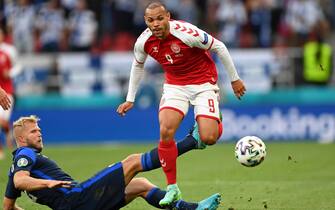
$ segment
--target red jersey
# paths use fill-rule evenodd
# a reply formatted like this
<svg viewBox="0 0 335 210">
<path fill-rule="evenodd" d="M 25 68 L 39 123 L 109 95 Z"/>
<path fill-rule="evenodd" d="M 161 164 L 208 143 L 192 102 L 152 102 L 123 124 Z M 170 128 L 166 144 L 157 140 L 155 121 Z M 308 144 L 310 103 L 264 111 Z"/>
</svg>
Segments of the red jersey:
<svg viewBox="0 0 335 210">
<path fill-rule="evenodd" d="M 174 21 L 169 21 L 169 35 L 164 39 L 159 39 L 155 37 L 149 29 L 146 29 L 138 38 L 135 44 L 134 51 L 135 58 L 133 62 L 130 74 L 128 94 L 127 95 L 127 101 L 134 102 L 139 83 L 143 77 L 144 73 L 144 64 L 148 54 L 161 64 L 165 73 L 166 83 L 173 85 L 198 85 L 209 82 L 209 83 L 213 84 L 217 83 L 218 76 L 215 64 L 210 56 L 209 51 L 216 53 L 223 64 L 231 81 L 235 81 L 239 79 L 239 77 L 231 57 L 226 47 L 223 43 L 190 23 L 172 20 Z"/>
<path fill-rule="evenodd" d="M 215 64 L 208 51 L 211 47 L 214 40 L 213 37 L 194 26 L 186 22 L 174 21 L 170 21 L 170 34 L 164 39 L 159 39 L 153 35 L 149 29 L 143 32 L 141 36 L 138 39 L 135 45 L 135 59 L 140 63 L 144 63 L 147 54 L 154 58 L 158 62 L 161 64 L 165 73 L 166 83 L 176 85 L 185 85 L 202 84 L 208 82 L 215 84 L 217 81 L 217 72 Z"/>
<path fill-rule="evenodd" d="M 9 71 L 11 70 L 12 66 L 11 59 L 8 53 L 0 49 L 0 85 L 6 92 L 8 94 L 12 95 L 13 93 L 13 84 L 11 79 L 9 76 Z M 6 74 L 7 76 L 4 75 Z"/>
</svg>

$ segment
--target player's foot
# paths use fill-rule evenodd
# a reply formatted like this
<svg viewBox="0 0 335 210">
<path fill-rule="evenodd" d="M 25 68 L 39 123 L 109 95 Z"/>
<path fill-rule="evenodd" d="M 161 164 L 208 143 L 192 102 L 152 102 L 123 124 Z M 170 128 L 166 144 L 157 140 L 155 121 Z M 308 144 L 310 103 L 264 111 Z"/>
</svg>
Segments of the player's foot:
<svg viewBox="0 0 335 210">
<path fill-rule="evenodd" d="M 221 200 L 221 195 L 218 193 L 215 194 L 203 200 L 198 203 L 198 208 L 197 206 L 196 210 L 215 210 L 219 207 Z"/>
<path fill-rule="evenodd" d="M 179 189 L 177 184 L 167 185 L 167 191 L 163 199 L 160 200 L 159 205 L 163 206 L 162 207 L 170 205 L 173 202 L 181 199 L 181 191 Z"/>
<path fill-rule="evenodd" d="M 205 149 L 207 145 L 203 142 L 201 141 L 199 131 L 198 124 L 196 121 L 195 123 L 190 131 L 190 135 L 194 136 L 193 137 L 197 142 L 196 149 Z"/>
</svg>

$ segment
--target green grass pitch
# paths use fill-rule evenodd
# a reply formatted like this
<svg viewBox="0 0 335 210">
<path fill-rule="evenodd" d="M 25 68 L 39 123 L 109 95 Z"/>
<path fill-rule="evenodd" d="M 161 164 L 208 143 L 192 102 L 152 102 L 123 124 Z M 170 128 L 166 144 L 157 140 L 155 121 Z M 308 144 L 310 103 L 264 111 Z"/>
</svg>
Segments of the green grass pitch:
<svg viewBox="0 0 335 210">
<path fill-rule="evenodd" d="M 219 209 L 228 210 L 247 210 L 251 209 L 258 210 L 264 209 L 279 210 L 326 210 L 335 209 L 335 144 L 297 143 L 267 143 L 267 157 L 262 164 L 254 168 L 248 168 L 238 164 L 234 156 L 234 145 L 225 143 L 209 147 L 205 150 L 189 152 L 178 159 L 178 183 L 183 193 L 183 199 L 191 201 L 198 201 L 216 192 L 222 193 L 223 203 Z M 110 145 L 88 146 L 47 146 L 43 153 L 58 162 L 61 167 L 79 181 L 84 181 L 96 172 L 106 166 L 124 158 L 129 154 L 139 152 L 144 152 L 150 149 L 155 145 Z M 165 188 L 165 180 L 162 169 L 144 173 L 138 175 L 146 177 L 161 188 Z M 7 174 L 10 163 L 9 153 L 7 158 L 0 162 L 0 191 L 3 196 L 7 180 Z M 34 204 L 24 194 L 18 200 L 18 204 L 28 210 L 44 210 L 48 208 Z M 139 198 L 124 208 L 130 210 L 154 209 Z"/>
</svg>

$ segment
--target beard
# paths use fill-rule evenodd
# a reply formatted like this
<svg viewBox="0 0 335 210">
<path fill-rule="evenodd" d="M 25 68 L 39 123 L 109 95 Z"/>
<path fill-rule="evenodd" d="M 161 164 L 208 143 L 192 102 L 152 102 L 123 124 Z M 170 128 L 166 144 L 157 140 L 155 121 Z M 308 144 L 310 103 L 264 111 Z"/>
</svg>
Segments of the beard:
<svg viewBox="0 0 335 210">
<path fill-rule="evenodd" d="M 28 145 L 27 146 L 36 150 L 39 152 L 41 152 L 43 148 L 43 143 L 41 142 L 34 143 L 28 142 Z"/>
</svg>

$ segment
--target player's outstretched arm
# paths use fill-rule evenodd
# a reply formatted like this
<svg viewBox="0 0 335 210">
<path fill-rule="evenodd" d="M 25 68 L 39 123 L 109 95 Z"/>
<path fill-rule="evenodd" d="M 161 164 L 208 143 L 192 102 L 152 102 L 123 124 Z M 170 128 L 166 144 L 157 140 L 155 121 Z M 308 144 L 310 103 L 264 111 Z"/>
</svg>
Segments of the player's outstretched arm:
<svg viewBox="0 0 335 210">
<path fill-rule="evenodd" d="M 24 210 L 24 209 L 20 207 L 15 204 L 16 200 L 17 199 L 12 199 L 5 197 L 4 196 L 3 205 L 3 209 L 6 210 Z"/>
<path fill-rule="evenodd" d="M 231 83 L 235 96 L 240 100 L 241 100 L 241 97 L 245 94 L 246 90 L 245 86 L 242 80 L 240 79 L 237 80 L 232 82 Z"/>
<path fill-rule="evenodd" d="M 14 178 L 14 184 L 17 189 L 28 191 L 41 190 L 39 189 L 52 188 L 61 187 L 70 188 L 71 186 L 71 181 L 50 180 L 38 179 L 31 177 L 29 171 L 19 171 L 15 173 Z"/>
<path fill-rule="evenodd" d="M 11 102 L 6 92 L 0 87 L 0 105 L 4 110 L 8 110 L 10 108 L 11 104 Z"/>
<path fill-rule="evenodd" d="M 126 112 L 130 110 L 133 106 L 133 102 L 132 102 L 127 101 L 119 105 L 117 109 L 117 113 L 121 116 L 125 116 Z"/>
<path fill-rule="evenodd" d="M 213 43 L 210 49 L 212 51 L 217 54 L 221 61 L 224 65 L 229 77 L 235 96 L 240 100 L 243 95 L 245 94 L 246 90 L 245 86 L 243 82 L 240 78 L 237 71 L 229 52 L 226 46 L 220 41 L 212 37 L 210 38 L 213 39 Z"/>
<path fill-rule="evenodd" d="M 129 85 L 128 90 L 127 97 L 126 101 L 134 102 L 135 100 L 135 96 L 140 84 L 140 83 L 144 76 L 144 64 L 138 63 L 134 58 L 132 65 L 131 71 L 130 72 Z"/>
<path fill-rule="evenodd" d="M 138 63 L 135 58 L 133 61 L 131 70 L 130 75 L 128 91 L 127 95 L 126 102 L 123 103 L 119 105 L 118 109 L 117 107 L 117 112 L 120 116 L 124 116 L 126 113 L 128 111 L 133 107 L 135 99 L 136 93 L 138 89 L 140 82 L 142 79 L 144 75 L 144 64 Z"/>
</svg>

